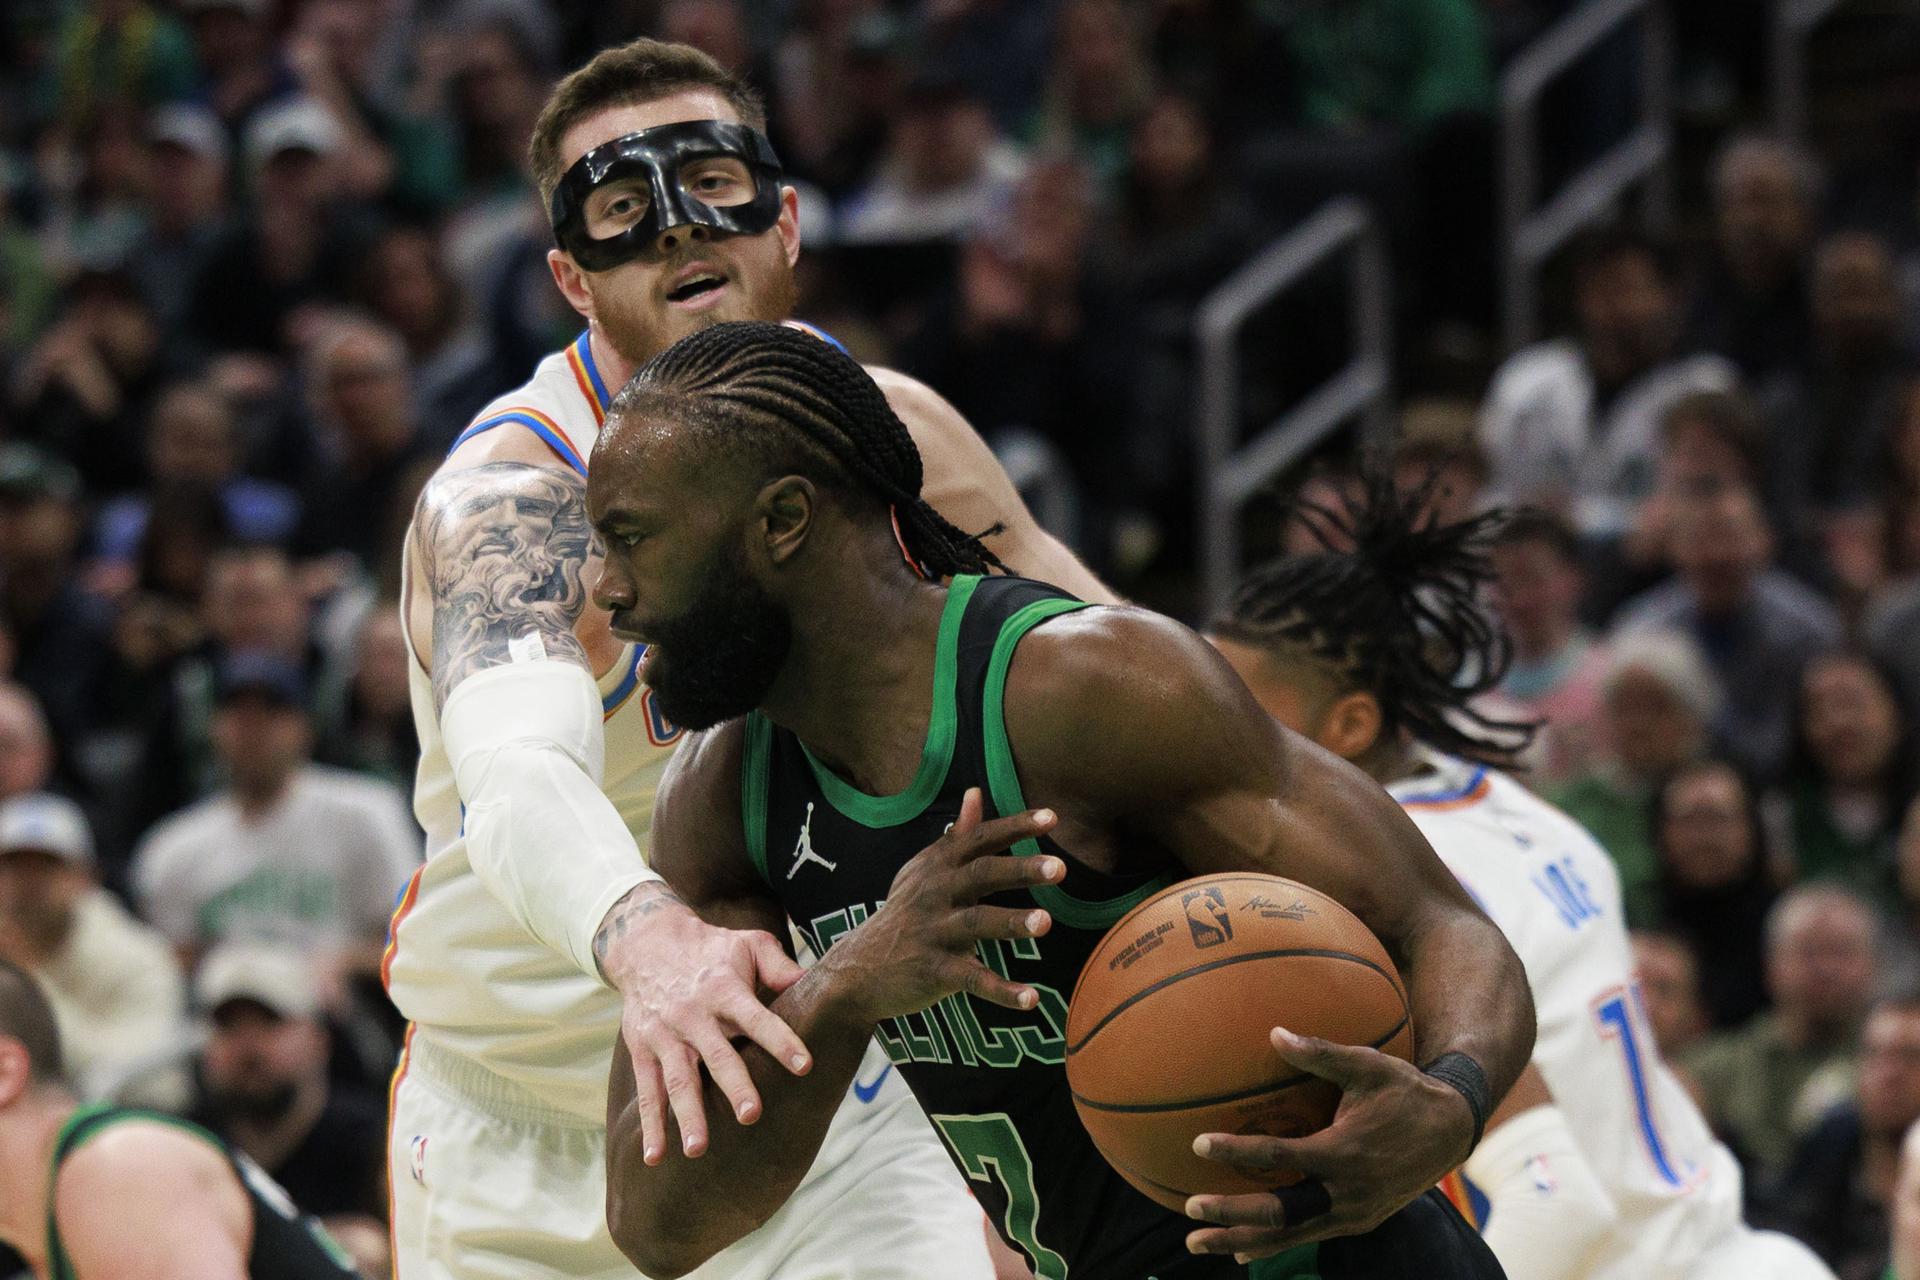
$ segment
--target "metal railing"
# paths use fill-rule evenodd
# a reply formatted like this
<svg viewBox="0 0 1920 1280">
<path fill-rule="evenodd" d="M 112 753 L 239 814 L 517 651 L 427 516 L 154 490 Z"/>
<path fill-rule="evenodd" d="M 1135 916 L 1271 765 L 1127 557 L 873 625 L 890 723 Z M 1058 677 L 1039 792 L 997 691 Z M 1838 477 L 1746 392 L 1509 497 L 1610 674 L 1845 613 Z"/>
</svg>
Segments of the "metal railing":
<svg viewBox="0 0 1920 1280">
<path fill-rule="evenodd" d="M 1601 218 L 1637 183 L 1643 186 L 1644 213 L 1650 223 L 1663 224 L 1671 212 L 1663 165 L 1671 149 L 1672 41 L 1661 0 L 1590 0 L 1546 32 L 1511 62 L 1501 79 L 1503 271 L 1502 288 L 1502 333 L 1509 351 L 1533 339 L 1538 331 L 1538 273 L 1549 258 L 1584 228 Z M 1544 204 L 1539 206 L 1538 105 L 1548 86 L 1615 32 L 1637 18 L 1643 25 L 1637 126 L 1570 179 Z"/>
<path fill-rule="evenodd" d="M 1200 392 L 1195 421 L 1199 458 L 1200 548 L 1204 610 L 1224 604 L 1241 570 L 1240 514 L 1247 502 L 1272 480 L 1350 420 L 1364 418 L 1370 431 L 1382 438 L 1390 428 L 1386 407 L 1391 389 L 1391 289 L 1386 241 L 1377 221 L 1362 200 L 1346 196 L 1328 202 L 1300 225 L 1246 263 L 1204 299 L 1196 319 Z M 1348 295 L 1355 350 L 1346 364 L 1305 398 L 1243 444 L 1240 440 L 1243 383 L 1242 332 L 1250 319 L 1324 263 L 1350 248 L 1352 253 Z"/>
<path fill-rule="evenodd" d="M 1775 0 L 1772 6 L 1769 56 L 1770 62 L 1770 89 L 1774 126 L 1783 137 L 1798 140 L 1804 137 L 1807 126 L 1806 46 L 1814 30 L 1842 4 L 1845 0 Z"/>
</svg>

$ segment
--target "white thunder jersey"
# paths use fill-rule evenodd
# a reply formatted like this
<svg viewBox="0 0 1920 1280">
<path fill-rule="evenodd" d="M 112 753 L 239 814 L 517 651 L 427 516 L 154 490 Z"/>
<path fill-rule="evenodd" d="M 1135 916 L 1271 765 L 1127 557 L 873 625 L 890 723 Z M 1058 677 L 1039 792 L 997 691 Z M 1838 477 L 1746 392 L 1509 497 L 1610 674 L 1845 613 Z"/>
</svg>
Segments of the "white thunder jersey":
<svg viewBox="0 0 1920 1280">
<path fill-rule="evenodd" d="M 414 813 L 426 833 L 426 860 L 401 899 L 383 969 L 390 995 L 417 1034 L 532 1092 L 550 1107 L 604 1123 L 609 1053 L 622 1011 L 617 994 L 532 937 L 472 873 L 462 835 L 462 814 L 453 771 L 443 746 L 429 675 L 415 662 L 410 664 L 410 693 L 421 749 L 414 794 Z M 582 474 L 610 399 L 584 332 L 573 345 L 542 360 L 529 383 L 493 402 L 458 439 L 454 447 L 480 433 L 512 424 L 538 435 L 564 464 Z M 636 673 L 640 653 L 630 644 L 599 682 L 605 717 L 605 763 L 602 789 L 644 849 L 658 783 L 679 733 L 664 721 Z"/>
<path fill-rule="evenodd" d="M 1740 1217 L 1741 1173 L 1731 1153 L 1715 1139 L 1689 1095 L 1658 1055 L 1636 985 L 1617 872 L 1608 856 L 1580 825 L 1511 779 L 1484 767 L 1429 752 L 1429 770 L 1390 789 L 1447 865 L 1503 932 L 1523 962 L 1537 1009 L 1538 1035 L 1533 1056 L 1592 1171 L 1619 1213 L 1607 1246 L 1594 1252 L 1594 1280 L 1659 1280 L 1698 1276 L 1721 1251 L 1740 1247 L 1749 1234 Z"/>
</svg>

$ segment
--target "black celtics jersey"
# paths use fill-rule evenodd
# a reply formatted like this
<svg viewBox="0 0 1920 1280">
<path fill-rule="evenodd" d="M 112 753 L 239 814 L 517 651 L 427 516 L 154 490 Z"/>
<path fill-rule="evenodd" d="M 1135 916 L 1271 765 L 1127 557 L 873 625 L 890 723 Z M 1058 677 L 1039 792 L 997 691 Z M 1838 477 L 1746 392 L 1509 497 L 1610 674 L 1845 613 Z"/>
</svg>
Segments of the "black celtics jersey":
<svg viewBox="0 0 1920 1280">
<path fill-rule="evenodd" d="M 214 1146 L 230 1162 L 249 1201 L 253 1222 L 252 1243 L 247 1262 L 248 1280 L 360 1280 L 350 1259 L 313 1219 L 302 1216 L 284 1191 L 259 1166 L 200 1127 L 163 1112 L 95 1105 L 79 1108 L 62 1127 L 56 1138 L 48 1186 L 52 1186 L 65 1159 L 102 1129 L 130 1120 L 161 1123 L 184 1130 Z M 47 1245 L 50 1280 L 79 1280 L 62 1241 L 50 1196 L 47 1220 Z"/>
<path fill-rule="evenodd" d="M 1124 882 L 1091 870 L 1045 839 L 1015 845 L 1014 852 L 1032 856 L 1043 846 L 1069 868 L 1063 884 L 998 896 L 997 905 L 1045 907 L 1054 923 L 1045 938 L 979 944 L 980 957 L 993 971 L 1038 990 L 1038 1008 L 1020 1012 L 957 994 L 920 1013 L 883 1022 L 876 1031 L 1004 1239 L 1028 1256 L 1039 1279 L 1138 1280 L 1210 1273 L 1214 1265 L 1188 1256 L 1182 1241 L 1195 1224 L 1140 1195 L 1113 1172 L 1088 1139 L 1071 1102 L 1063 1063 L 1067 1001 L 1083 965 L 1110 925 L 1170 877 Z M 887 798 L 862 794 L 813 759 L 797 738 L 756 714 L 748 720 L 742 776 L 745 825 L 750 854 L 791 918 L 819 954 L 880 908 L 900 867 L 954 822 L 967 788 L 982 788 L 988 818 L 1026 810 L 1001 711 L 1010 657 L 1024 634 L 1053 616 L 1086 606 L 1048 586 L 1012 577 L 959 577 L 951 585 L 937 641 L 932 714 L 918 772 L 906 790 Z M 1220 1274 L 1240 1273 L 1223 1258 Z"/>
</svg>

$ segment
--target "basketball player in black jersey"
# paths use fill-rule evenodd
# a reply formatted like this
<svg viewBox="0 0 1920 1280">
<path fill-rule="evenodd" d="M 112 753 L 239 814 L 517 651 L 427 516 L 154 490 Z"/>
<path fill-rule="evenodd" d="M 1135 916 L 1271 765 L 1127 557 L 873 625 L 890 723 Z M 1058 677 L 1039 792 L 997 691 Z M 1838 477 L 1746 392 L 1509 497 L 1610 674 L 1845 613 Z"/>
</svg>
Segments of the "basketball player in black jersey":
<svg viewBox="0 0 1920 1280">
<path fill-rule="evenodd" d="M 609 1118 L 609 1217 L 615 1239 L 645 1273 L 679 1276 L 770 1216 L 806 1171 L 870 1036 L 880 1036 L 998 1229 L 1044 1280 L 1237 1275 L 1235 1258 L 1296 1250 L 1284 1275 L 1452 1280 L 1500 1274 L 1483 1245 L 1430 1189 L 1471 1150 L 1487 1112 L 1527 1061 L 1532 1010 L 1517 960 L 1392 801 L 1362 774 L 1277 728 L 1203 639 L 1140 609 L 1086 606 L 1049 586 L 997 573 L 993 556 L 919 500 L 920 458 L 885 399 L 856 363 L 804 332 L 751 322 L 717 326 L 684 339 L 644 367 L 615 402 L 589 470 L 588 509 L 607 546 L 596 597 L 621 635 L 649 644 L 643 675 L 673 722 L 698 730 L 660 788 L 652 861 L 694 908 L 716 922 L 784 932 L 790 918 L 823 959 L 773 1005 L 814 1051 L 813 1071 L 798 1079 L 750 1046 L 743 1050 L 767 1108 L 756 1127 L 719 1127 L 706 1157 L 645 1166 L 625 1054 L 614 1055 Z M 1107 926 L 1153 889 L 1194 872 L 1264 870 L 1307 881 L 1349 905 L 1388 945 L 1408 984 L 1424 1070 L 1368 1050 L 1282 1040 L 1289 1063 L 1342 1084 L 1346 1101 L 1330 1129 L 1285 1147 L 1311 1181 L 1277 1195 L 1195 1198 L 1188 1211 L 1220 1226 L 1201 1227 L 1134 1192 L 1098 1155 L 1074 1114 L 1064 1074 L 1065 994 Z M 1206 1139 L 1216 1157 L 1245 1159 L 1229 1135 Z M 667 1073 L 697 1073 L 696 1046 Z M 1194 1047 L 1141 1043 L 1143 1055 Z"/>
<path fill-rule="evenodd" d="M 117 1107 L 79 1105 L 61 1077 L 59 1040 L 52 1010 L 31 976 L 9 962 L 0 961 L 0 1241 L 17 1251 L 41 1280 L 89 1280 L 137 1276 L 145 1280 L 356 1280 L 359 1272 L 311 1218 L 303 1217 L 265 1172 L 202 1129 L 164 1113 Z"/>
</svg>

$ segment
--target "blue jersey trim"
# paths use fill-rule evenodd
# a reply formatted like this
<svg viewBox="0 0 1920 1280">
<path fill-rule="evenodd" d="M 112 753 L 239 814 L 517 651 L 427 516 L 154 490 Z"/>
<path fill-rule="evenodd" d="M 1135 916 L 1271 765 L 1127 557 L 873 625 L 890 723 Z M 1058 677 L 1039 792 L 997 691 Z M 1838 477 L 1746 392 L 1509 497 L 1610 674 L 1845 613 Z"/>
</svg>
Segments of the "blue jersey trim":
<svg viewBox="0 0 1920 1280">
<path fill-rule="evenodd" d="M 449 449 L 450 454 L 478 435 L 509 423 L 523 425 L 537 435 L 571 467 L 583 477 L 587 474 L 586 468 L 571 445 L 548 425 L 527 414 L 511 411 L 476 423 L 462 431 Z"/>
<path fill-rule="evenodd" d="M 808 322 L 795 320 L 790 323 L 812 334 L 849 357 L 850 353 L 841 342 L 823 329 Z"/>
<path fill-rule="evenodd" d="M 589 379 L 600 408 L 604 410 L 609 406 L 611 398 L 595 362 L 590 341 L 590 331 L 583 331 L 574 345 Z"/>
<path fill-rule="evenodd" d="M 1486 767 L 1482 766 L 1475 769 L 1462 785 L 1452 790 L 1407 796 L 1397 798 L 1402 805 L 1422 804 L 1426 805 L 1448 803 L 1465 798 L 1479 786 L 1488 773 Z"/>
<path fill-rule="evenodd" d="M 632 662 L 623 678 L 614 690 L 602 697 L 603 712 L 610 712 L 623 703 L 631 694 L 638 680 L 638 668 L 648 646 L 636 645 Z"/>
</svg>

